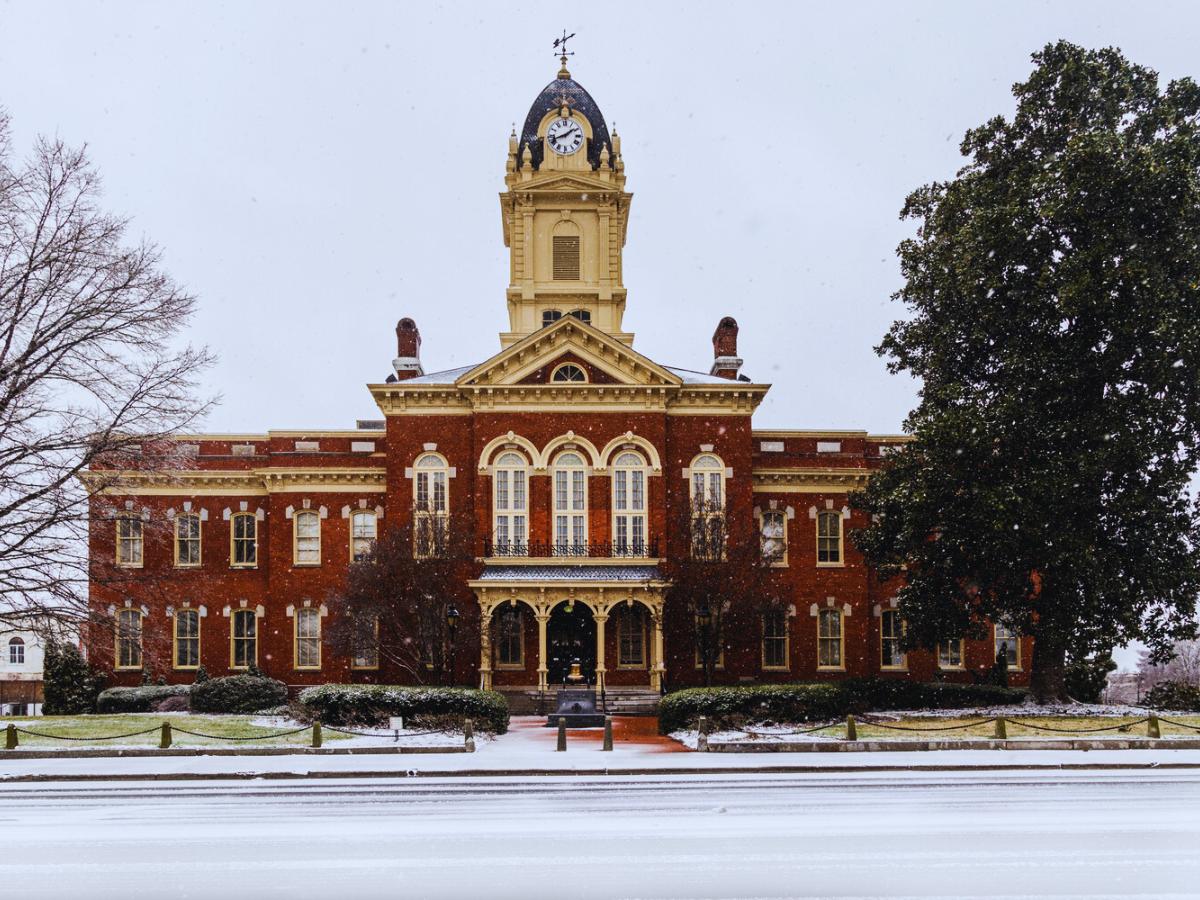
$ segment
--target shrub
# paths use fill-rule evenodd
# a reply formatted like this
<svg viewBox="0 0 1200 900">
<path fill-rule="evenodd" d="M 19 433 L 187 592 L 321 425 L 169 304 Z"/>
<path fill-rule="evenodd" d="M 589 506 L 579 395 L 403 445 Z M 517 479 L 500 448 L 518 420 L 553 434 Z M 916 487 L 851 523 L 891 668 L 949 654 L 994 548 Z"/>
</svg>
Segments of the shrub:
<svg viewBox="0 0 1200 900">
<path fill-rule="evenodd" d="M 46 645 L 43 664 L 44 698 L 43 712 L 47 715 L 71 715 L 91 713 L 95 711 L 97 696 L 103 683 L 103 676 L 92 670 L 78 649 L 74 645 L 51 640 Z"/>
<path fill-rule="evenodd" d="M 136 713 L 156 711 L 156 704 L 168 698 L 180 697 L 186 699 L 191 688 L 187 685 L 163 686 L 152 685 L 135 687 L 118 687 L 108 688 L 99 694 L 96 705 L 96 712 L 103 714 Z"/>
<path fill-rule="evenodd" d="M 357 726 L 376 727 L 385 725 L 390 716 L 401 716 L 416 726 L 441 727 L 450 722 L 460 725 L 465 718 L 472 719 L 475 727 L 482 731 L 501 734 L 507 731 L 509 714 L 507 702 L 503 695 L 496 692 L 462 688 L 329 684 L 304 689 L 299 696 L 299 702 L 311 718 L 335 726 Z"/>
<path fill-rule="evenodd" d="M 1200 710 L 1200 686 L 1178 681 L 1165 681 L 1154 685 L 1146 694 L 1143 701 L 1145 706 L 1156 709 L 1177 710 Z"/>
<path fill-rule="evenodd" d="M 1065 676 L 1068 695 L 1075 700 L 1086 703 L 1100 703 L 1110 673 L 1117 669 L 1117 664 L 1107 652 L 1090 657 L 1068 658 Z"/>
<path fill-rule="evenodd" d="M 193 711 L 212 713 L 252 713 L 286 704 L 288 697 L 287 687 L 283 682 L 265 677 L 246 674 L 208 679 L 191 687 L 191 706 Z"/>
<path fill-rule="evenodd" d="M 887 679 L 850 679 L 839 682 L 700 688 L 688 689 L 669 694 L 659 703 L 659 730 L 665 734 L 692 726 L 700 716 L 707 716 L 716 728 L 733 728 L 752 723 L 795 724 L 820 721 L 873 710 L 904 709 L 948 709 L 1021 703 L 1027 698 L 1024 690 L 984 684 L 918 683 Z"/>
</svg>

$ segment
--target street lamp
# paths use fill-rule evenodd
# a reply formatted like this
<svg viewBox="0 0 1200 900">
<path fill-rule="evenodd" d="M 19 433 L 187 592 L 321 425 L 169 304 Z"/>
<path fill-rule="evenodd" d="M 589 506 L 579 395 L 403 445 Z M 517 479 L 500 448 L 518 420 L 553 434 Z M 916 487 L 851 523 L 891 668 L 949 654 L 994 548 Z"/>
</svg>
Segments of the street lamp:
<svg viewBox="0 0 1200 900">
<path fill-rule="evenodd" d="M 712 613 L 707 601 L 702 599 L 696 607 L 696 621 L 700 631 L 701 656 L 706 688 L 711 686 L 711 678 L 709 668 L 709 636 L 712 619 Z"/>
<path fill-rule="evenodd" d="M 446 620 L 449 632 L 449 674 L 453 679 L 454 671 L 454 649 L 456 630 L 460 617 L 459 611 L 455 605 L 451 604 L 446 611 Z"/>
</svg>

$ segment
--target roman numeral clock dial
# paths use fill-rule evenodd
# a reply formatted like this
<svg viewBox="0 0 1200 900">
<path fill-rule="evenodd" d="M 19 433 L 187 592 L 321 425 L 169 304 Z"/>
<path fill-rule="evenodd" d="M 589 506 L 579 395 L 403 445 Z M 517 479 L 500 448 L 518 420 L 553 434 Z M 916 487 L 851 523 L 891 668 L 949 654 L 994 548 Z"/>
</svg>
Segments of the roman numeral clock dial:
<svg viewBox="0 0 1200 900">
<path fill-rule="evenodd" d="M 550 124 L 547 130 L 547 140 L 552 150 L 561 155 L 569 155 L 575 153 L 583 145 L 584 135 L 579 123 L 570 118 L 560 117 Z"/>
</svg>

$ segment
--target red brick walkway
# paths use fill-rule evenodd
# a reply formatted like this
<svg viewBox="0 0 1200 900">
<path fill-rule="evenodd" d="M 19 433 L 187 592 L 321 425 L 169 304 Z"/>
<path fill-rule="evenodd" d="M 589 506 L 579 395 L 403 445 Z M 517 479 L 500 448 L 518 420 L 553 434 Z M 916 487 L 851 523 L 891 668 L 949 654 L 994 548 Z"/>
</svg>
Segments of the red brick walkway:
<svg viewBox="0 0 1200 900">
<path fill-rule="evenodd" d="M 686 752 L 687 748 L 672 739 L 658 734 L 658 721 L 656 717 L 613 716 L 613 733 L 614 747 L 635 746 L 640 750 L 654 752 Z M 510 733 L 515 733 L 528 740 L 551 745 L 556 742 L 557 728 L 545 727 L 546 717 L 519 716 L 511 718 Z M 603 739 L 603 728 L 587 729 L 568 729 L 568 746 L 575 743 L 601 744 Z"/>
</svg>

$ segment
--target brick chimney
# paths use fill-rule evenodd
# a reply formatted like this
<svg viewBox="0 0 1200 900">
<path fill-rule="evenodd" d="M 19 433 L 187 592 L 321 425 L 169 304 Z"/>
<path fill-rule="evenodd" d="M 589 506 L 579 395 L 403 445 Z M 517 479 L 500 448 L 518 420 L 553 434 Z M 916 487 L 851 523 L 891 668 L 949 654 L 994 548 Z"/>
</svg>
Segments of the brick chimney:
<svg viewBox="0 0 1200 900">
<path fill-rule="evenodd" d="M 738 326 L 734 318 L 726 316 L 721 319 L 713 336 L 714 361 L 709 373 L 714 376 L 736 380 L 743 362 L 737 355 L 737 346 Z"/>
<path fill-rule="evenodd" d="M 402 318 L 396 326 L 397 346 L 397 358 L 393 360 L 393 368 L 395 372 L 395 380 L 400 381 L 409 379 L 425 374 L 419 358 L 419 351 L 421 343 L 420 333 L 414 321 L 409 318 Z"/>
</svg>

